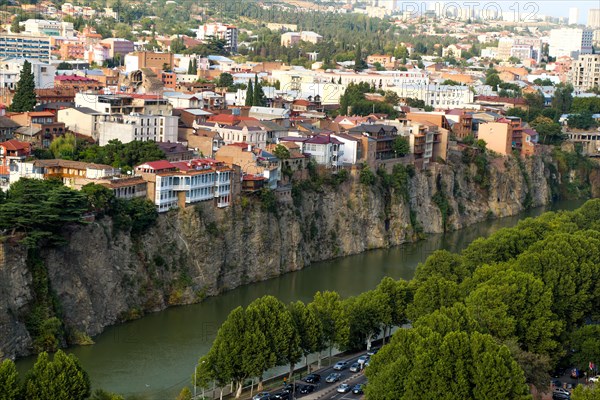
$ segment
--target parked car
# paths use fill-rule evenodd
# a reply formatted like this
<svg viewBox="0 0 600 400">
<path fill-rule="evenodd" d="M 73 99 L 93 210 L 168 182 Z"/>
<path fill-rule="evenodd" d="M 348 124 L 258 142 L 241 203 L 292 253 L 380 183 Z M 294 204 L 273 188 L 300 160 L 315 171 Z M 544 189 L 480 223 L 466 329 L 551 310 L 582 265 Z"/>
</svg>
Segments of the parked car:
<svg viewBox="0 0 600 400">
<path fill-rule="evenodd" d="M 304 380 L 306 383 L 315 384 L 321 381 L 321 376 L 318 374 L 308 374 Z"/>
<path fill-rule="evenodd" d="M 351 391 L 351 389 L 350 385 L 346 384 L 340 384 L 337 389 L 337 392 L 342 393 L 347 393 Z"/>
<path fill-rule="evenodd" d="M 364 355 L 360 357 L 359 357 L 357 361 L 358 364 L 364 364 L 369 361 L 370 357 L 368 355 Z"/>
<path fill-rule="evenodd" d="M 372 356 L 376 354 L 380 349 L 381 348 L 373 348 L 368 351 L 367 350 L 367 355 L 370 356 Z"/>
<path fill-rule="evenodd" d="M 553 392 L 552 399 L 555 400 L 569 400 L 571 399 L 570 394 L 566 394 L 561 392 L 555 392 L 557 391 Z"/>
<path fill-rule="evenodd" d="M 336 363 L 333 368 L 335 370 L 343 370 L 347 368 L 348 366 L 348 362 L 346 361 L 340 361 Z"/>
<path fill-rule="evenodd" d="M 291 400 L 292 398 L 292 394 L 287 392 L 281 392 L 273 395 L 271 395 L 270 400 Z"/>
<path fill-rule="evenodd" d="M 297 385 L 293 384 L 287 384 L 283 387 L 282 392 L 285 393 L 293 393 L 298 389 Z"/>
<path fill-rule="evenodd" d="M 357 363 L 353 363 L 350 368 L 350 371 L 353 372 L 359 372 L 361 369 L 361 364 Z"/>
<path fill-rule="evenodd" d="M 329 383 L 333 383 L 339 381 L 341 377 L 341 374 L 339 373 L 330 373 L 326 378 L 326 382 Z"/>
<path fill-rule="evenodd" d="M 269 392 L 261 392 L 259 393 L 258 393 L 251 398 L 254 400 L 270 400 L 271 396 Z"/>
<path fill-rule="evenodd" d="M 300 389 L 300 393 L 303 394 L 307 394 L 311 393 L 315 390 L 315 386 L 313 385 L 303 385 Z"/>
<path fill-rule="evenodd" d="M 589 382 L 596 383 L 600 381 L 600 375 L 599 375 L 589 378 Z"/>
<path fill-rule="evenodd" d="M 352 392 L 354 394 L 363 394 L 364 392 L 364 384 L 357 384 L 353 387 Z"/>
<path fill-rule="evenodd" d="M 559 393 L 564 394 L 570 396 L 571 393 L 566 389 L 564 388 L 559 387 L 554 389 L 554 393 Z"/>
</svg>

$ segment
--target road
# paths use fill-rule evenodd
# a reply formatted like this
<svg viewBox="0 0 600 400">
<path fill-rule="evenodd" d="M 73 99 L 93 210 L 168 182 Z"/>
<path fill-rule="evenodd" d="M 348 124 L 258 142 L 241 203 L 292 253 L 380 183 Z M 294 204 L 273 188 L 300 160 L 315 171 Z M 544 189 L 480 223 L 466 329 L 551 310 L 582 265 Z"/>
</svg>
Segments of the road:
<svg viewBox="0 0 600 400">
<path fill-rule="evenodd" d="M 337 393 L 338 386 L 343 383 L 349 384 L 352 388 L 357 384 L 361 384 L 366 383 L 367 379 L 364 375 L 364 371 L 354 373 L 350 371 L 350 367 L 358 358 L 367 353 L 356 354 L 348 358 L 341 358 L 333 360 L 336 361 L 348 361 L 348 367 L 340 372 L 333 369 L 334 361 L 332 365 L 312 372 L 321 376 L 320 382 L 315 385 L 315 392 L 308 394 L 303 394 L 296 393 L 295 398 L 305 400 L 355 400 L 364 398 L 364 395 L 354 394 L 352 392 L 346 393 Z M 341 373 L 340 381 L 333 383 L 327 383 L 325 380 L 329 374 L 334 372 Z M 296 381 L 296 385 L 307 385 L 302 381 Z M 276 391 L 272 393 L 278 393 Z"/>
</svg>

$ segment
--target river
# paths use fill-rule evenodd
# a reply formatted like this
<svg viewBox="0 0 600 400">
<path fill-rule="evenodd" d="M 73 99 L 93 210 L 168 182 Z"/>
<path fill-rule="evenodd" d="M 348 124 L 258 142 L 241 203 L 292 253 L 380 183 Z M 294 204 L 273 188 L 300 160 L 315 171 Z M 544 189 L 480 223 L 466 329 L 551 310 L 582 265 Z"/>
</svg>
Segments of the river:
<svg viewBox="0 0 600 400">
<path fill-rule="evenodd" d="M 94 338 L 96 345 L 75 347 L 68 350 L 77 356 L 92 380 L 93 387 L 150 400 L 173 400 L 182 387 L 189 383 L 198 358 L 209 350 L 218 329 L 230 311 L 240 305 L 244 306 L 263 295 L 272 295 L 287 303 L 295 300 L 310 301 L 317 290 L 335 290 L 343 297 L 355 295 L 374 288 L 384 276 L 411 279 L 418 264 L 438 248 L 458 252 L 480 236 L 487 236 L 501 228 L 513 226 L 522 218 L 538 215 L 547 210 L 574 209 L 582 205 L 582 201 L 561 201 L 544 208 L 535 208 L 517 216 L 478 223 L 459 231 L 443 234 L 431 235 L 425 240 L 388 249 L 370 251 L 357 255 L 314 264 L 300 271 L 291 273 L 266 281 L 247 285 L 206 300 L 199 304 L 170 308 L 135 321 L 108 328 L 100 335 Z M 36 357 L 30 357 L 18 361 L 17 366 L 21 373 L 31 367 Z"/>
</svg>

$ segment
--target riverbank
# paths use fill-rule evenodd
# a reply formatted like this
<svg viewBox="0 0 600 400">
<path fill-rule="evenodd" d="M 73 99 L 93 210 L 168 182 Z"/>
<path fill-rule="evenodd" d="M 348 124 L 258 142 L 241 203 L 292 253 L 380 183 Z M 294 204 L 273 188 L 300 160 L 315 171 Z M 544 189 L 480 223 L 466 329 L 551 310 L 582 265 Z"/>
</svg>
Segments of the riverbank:
<svg viewBox="0 0 600 400">
<path fill-rule="evenodd" d="M 521 219 L 538 215 L 547 210 L 578 208 L 584 201 L 564 201 L 555 203 L 548 207 L 536 208 L 516 216 L 482 222 L 458 231 L 442 234 L 432 234 L 420 241 L 314 264 L 300 271 L 289 273 L 276 278 L 243 286 L 197 304 L 181 307 L 173 307 L 158 313 L 151 314 L 141 319 L 110 327 L 102 334 L 94 338 L 96 344 L 92 346 L 77 346 L 70 349 L 78 358 L 90 376 L 94 387 L 99 387 L 126 395 L 135 395 L 142 399 L 153 400 L 174 399 L 182 387 L 190 384 L 194 367 L 199 357 L 207 352 L 212 344 L 217 331 L 231 310 L 238 306 L 245 306 L 265 294 L 270 294 L 287 303 L 294 300 L 310 301 L 317 290 L 335 290 L 343 297 L 355 295 L 374 288 L 385 275 L 394 278 L 412 279 L 416 266 L 436 250 L 441 249 L 457 252 L 479 237 L 486 236 L 502 228 L 513 226 Z M 27 357 L 16 362 L 20 372 L 32 367 L 34 357 Z M 284 371 L 274 370 L 271 374 Z"/>
</svg>

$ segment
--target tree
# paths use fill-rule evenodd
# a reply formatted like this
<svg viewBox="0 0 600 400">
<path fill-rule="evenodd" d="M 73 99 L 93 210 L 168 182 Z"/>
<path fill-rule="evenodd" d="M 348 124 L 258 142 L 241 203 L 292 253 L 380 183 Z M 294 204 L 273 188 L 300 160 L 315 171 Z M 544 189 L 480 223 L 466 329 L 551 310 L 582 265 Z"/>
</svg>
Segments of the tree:
<svg viewBox="0 0 600 400">
<path fill-rule="evenodd" d="M 407 282 L 403 280 L 399 280 L 397 281 L 389 277 L 384 277 L 375 290 L 383 294 L 388 305 L 387 309 L 390 313 L 390 315 L 383 318 L 384 323 L 383 330 L 384 335 L 383 342 L 385 343 L 387 337 L 391 332 L 392 327 L 397 327 L 408 322 L 407 311 L 408 304 L 412 301 L 412 293 Z"/>
<path fill-rule="evenodd" d="M 385 293 L 380 291 L 370 291 L 363 293 L 356 297 L 348 298 L 344 303 L 349 322 L 349 338 L 347 347 L 354 350 L 362 349 L 366 344 L 366 349 L 370 350 L 372 340 L 380 334 L 384 326 L 388 326 L 392 324 L 391 317 L 392 311 Z"/>
<path fill-rule="evenodd" d="M 596 364 L 600 364 L 600 325 L 586 325 L 572 332 L 570 339 L 570 347 L 572 350 L 572 355 L 571 359 L 574 365 L 581 369 L 587 369 L 590 362 Z"/>
<path fill-rule="evenodd" d="M 570 114 L 567 120 L 567 123 L 570 128 L 585 130 L 589 130 L 596 127 L 597 124 L 592 115 L 590 111 L 586 110 L 576 114 Z"/>
<path fill-rule="evenodd" d="M 498 87 L 502 81 L 497 73 L 495 73 L 487 76 L 485 82 L 486 85 L 492 86 L 492 90 L 494 91 L 498 91 Z"/>
<path fill-rule="evenodd" d="M 266 106 L 266 98 L 263 91 L 261 82 L 258 79 L 258 75 L 255 75 L 254 90 L 254 92 L 252 100 L 253 100 L 252 105 L 255 106 L 259 106 L 263 107 Z"/>
<path fill-rule="evenodd" d="M 31 63 L 25 59 L 20 75 L 16 90 L 11 104 L 8 109 L 12 112 L 27 112 L 33 110 L 37 102 L 36 98 L 34 76 L 31 69 Z"/>
<path fill-rule="evenodd" d="M 245 106 L 252 106 L 254 102 L 254 91 L 253 87 L 252 80 L 249 80 L 247 88 L 245 102 Z"/>
<path fill-rule="evenodd" d="M 180 391 L 180 392 L 176 400 L 192 400 L 193 395 L 190 389 L 186 386 Z"/>
<path fill-rule="evenodd" d="M 403 136 L 397 136 L 394 140 L 393 145 L 394 153 L 395 151 L 397 157 L 403 157 L 408 154 L 410 153 L 410 146 L 409 142 L 407 138 Z"/>
<path fill-rule="evenodd" d="M 565 84 L 560 82 L 556 87 L 552 101 L 552 107 L 556 110 L 558 118 L 561 115 L 569 112 L 571 108 L 573 101 L 573 95 L 572 97 L 573 90 L 573 86 L 569 83 Z"/>
<path fill-rule="evenodd" d="M 544 144 L 560 144 L 564 140 L 564 136 L 562 132 L 562 128 L 560 124 L 555 122 L 549 118 L 540 115 L 534 120 L 530 123 L 531 127 L 537 131 L 540 136 L 540 142 Z"/>
<path fill-rule="evenodd" d="M 287 147 L 284 146 L 280 144 L 278 144 L 275 148 L 273 152 L 273 156 L 274 155 L 281 160 L 286 160 L 290 158 L 290 153 Z"/>
<path fill-rule="evenodd" d="M 309 355 L 319 350 L 320 344 L 323 340 L 322 335 L 322 327 L 319 320 L 311 309 L 309 309 L 302 301 L 298 301 L 289 305 L 289 308 L 294 326 L 299 335 L 300 340 L 299 347 L 305 359 L 305 364 L 310 373 L 310 367 L 308 364 L 308 355 Z"/>
<path fill-rule="evenodd" d="M 90 400 L 125 400 L 124 397 L 114 393 L 111 393 L 101 389 L 96 389 L 92 394 L 90 398 Z"/>
<path fill-rule="evenodd" d="M 571 110 L 572 113 L 579 113 L 587 111 L 593 114 L 600 113 L 600 97 L 577 97 L 573 99 Z"/>
<path fill-rule="evenodd" d="M 389 90 L 385 92 L 384 100 L 385 102 L 394 106 L 398 105 L 401 99 L 400 98 L 397 94 L 396 92 Z"/>
<path fill-rule="evenodd" d="M 341 298 L 338 293 L 330 291 L 320 292 L 320 291 L 315 294 L 313 301 L 308 305 L 309 309 L 315 316 L 322 327 L 323 339 L 323 347 L 318 348 L 319 356 L 318 364 L 320 369 L 321 359 L 321 351 L 329 347 L 330 358 L 333 345 L 345 346 L 347 342 L 349 331 L 348 321 Z"/>
<path fill-rule="evenodd" d="M 28 400 L 45 400 L 49 399 L 64 400 L 82 400 L 90 397 L 90 382 L 87 374 L 80 365 L 78 360 L 72 355 L 67 355 L 59 349 L 51 362 L 47 353 L 43 352 L 38 355 L 38 358 L 33 368 L 29 372 L 24 382 L 25 391 L 25 395 Z"/>
<path fill-rule="evenodd" d="M 0 365 L 0 400 L 20 400 L 20 384 L 17 371 L 14 363 L 12 360 L 6 359 Z"/>
<path fill-rule="evenodd" d="M 586 387 L 582 385 L 578 385 L 572 393 L 571 400 L 597 400 L 600 396 L 600 385 L 596 384 L 591 387 Z"/>
<path fill-rule="evenodd" d="M 58 70 L 72 70 L 73 68 L 72 64 L 69 63 L 65 61 L 63 61 L 59 63 L 56 68 Z"/>
<path fill-rule="evenodd" d="M 187 47 L 185 46 L 183 38 L 177 37 L 171 41 L 170 48 L 170 52 L 173 53 L 177 54 L 181 53 L 186 50 Z"/>
<path fill-rule="evenodd" d="M 116 199 L 113 191 L 108 188 L 104 186 L 93 183 L 85 184 L 81 189 L 81 193 L 85 195 L 91 210 L 95 211 L 99 215 L 103 214 L 113 207 Z"/>
<path fill-rule="evenodd" d="M 67 133 L 67 134 L 52 141 L 50 145 L 50 150 L 53 154 L 55 158 L 60 159 L 72 160 L 75 158 L 76 148 L 76 139 L 75 135 L 71 133 Z"/>
<path fill-rule="evenodd" d="M 359 42 L 356 46 L 355 54 L 354 59 L 354 70 L 357 71 L 361 71 L 367 67 L 367 63 L 363 60 L 362 55 L 362 48 Z"/>
<path fill-rule="evenodd" d="M 234 83 L 233 76 L 229 73 L 225 72 L 220 74 L 218 84 L 219 87 L 227 87 L 225 88 L 232 86 Z"/>
</svg>

